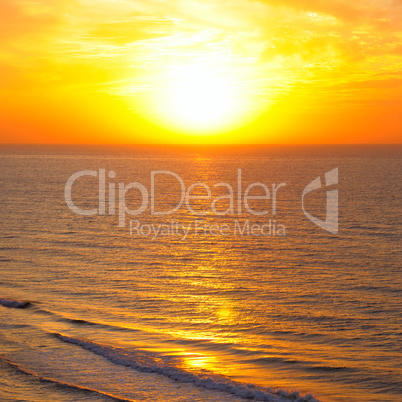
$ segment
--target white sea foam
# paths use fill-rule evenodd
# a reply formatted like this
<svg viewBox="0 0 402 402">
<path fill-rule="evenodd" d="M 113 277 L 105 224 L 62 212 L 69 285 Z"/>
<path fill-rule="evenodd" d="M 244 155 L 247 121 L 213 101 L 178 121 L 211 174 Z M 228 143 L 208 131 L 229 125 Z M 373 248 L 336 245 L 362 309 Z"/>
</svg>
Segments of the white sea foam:
<svg viewBox="0 0 402 402">
<path fill-rule="evenodd" d="M 56 333 L 54 335 L 61 341 L 77 345 L 105 358 L 115 364 L 132 368 L 139 371 L 160 374 L 182 383 L 191 383 L 198 387 L 222 392 L 226 392 L 245 399 L 250 399 L 258 401 L 281 402 L 287 401 L 308 402 L 319 402 L 310 394 L 301 397 L 298 391 L 289 392 L 282 389 L 274 390 L 276 389 L 258 387 L 252 384 L 243 384 L 212 373 L 203 374 L 188 372 L 174 366 L 168 362 L 164 361 L 163 357 L 158 355 L 158 358 L 153 354 L 142 351 L 130 351 L 120 348 L 100 344 L 86 340 L 74 338 Z"/>
</svg>

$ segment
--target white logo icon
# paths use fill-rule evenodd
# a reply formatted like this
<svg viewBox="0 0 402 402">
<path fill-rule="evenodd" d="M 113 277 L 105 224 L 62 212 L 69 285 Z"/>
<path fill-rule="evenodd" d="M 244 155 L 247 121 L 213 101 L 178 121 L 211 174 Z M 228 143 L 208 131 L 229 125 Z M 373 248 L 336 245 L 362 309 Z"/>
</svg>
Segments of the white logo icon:
<svg viewBox="0 0 402 402">
<path fill-rule="evenodd" d="M 309 193 L 322 187 L 321 181 L 321 177 L 317 177 L 317 178 L 307 185 L 304 190 L 302 196 L 302 208 L 304 213 L 309 220 L 318 226 L 327 231 L 333 234 L 338 234 L 338 189 L 328 190 L 326 193 L 327 201 L 326 212 L 326 216 L 325 220 L 321 220 L 315 217 L 307 212 L 304 207 L 304 199 L 305 195 Z M 333 185 L 338 184 L 338 168 L 336 168 L 326 173 L 325 174 L 325 184 L 327 187 Z"/>
</svg>

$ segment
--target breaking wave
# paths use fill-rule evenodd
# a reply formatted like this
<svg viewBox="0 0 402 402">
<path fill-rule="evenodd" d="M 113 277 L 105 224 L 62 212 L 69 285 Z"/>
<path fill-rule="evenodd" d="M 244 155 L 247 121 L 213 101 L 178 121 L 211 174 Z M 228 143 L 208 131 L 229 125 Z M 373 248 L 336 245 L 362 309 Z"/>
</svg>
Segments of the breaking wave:
<svg viewBox="0 0 402 402">
<path fill-rule="evenodd" d="M 280 402 L 290 401 L 303 402 L 319 402 L 309 393 L 301 397 L 298 391 L 289 392 L 282 389 L 277 389 L 258 387 L 252 384 L 243 384 L 212 373 L 201 373 L 189 372 L 174 366 L 160 355 L 139 350 L 133 351 L 101 344 L 86 340 L 62 335 L 58 333 L 54 333 L 55 337 L 63 342 L 74 344 L 105 358 L 114 364 L 119 365 L 137 370 L 137 371 L 160 374 L 179 382 L 186 383 L 191 383 L 196 386 L 211 390 L 229 393 L 241 398 L 259 401 Z"/>
</svg>

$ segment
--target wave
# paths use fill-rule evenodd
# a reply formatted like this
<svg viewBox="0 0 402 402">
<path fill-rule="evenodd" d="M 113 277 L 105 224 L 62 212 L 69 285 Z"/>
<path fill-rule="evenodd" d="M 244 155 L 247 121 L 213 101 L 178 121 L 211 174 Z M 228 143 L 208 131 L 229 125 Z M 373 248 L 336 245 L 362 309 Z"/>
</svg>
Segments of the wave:
<svg viewBox="0 0 402 402">
<path fill-rule="evenodd" d="M 141 330 L 133 328 L 128 328 L 111 324 L 95 322 L 84 319 L 67 317 L 63 315 L 46 309 L 38 306 L 34 303 L 29 301 L 23 301 L 15 300 L 4 298 L 0 298 L 0 305 L 10 308 L 17 308 L 21 309 L 32 308 L 32 311 L 49 316 L 54 317 L 55 320 L 68 323 L 70 324 L 79 325 L 95 326 L 109 329 L 115 331 L 124 331 L 137 332 Z"/>
<path fill-rule="evenodd" d="M 184 383 L 190 383 L 198 387 L 228 393 L 244 399 L 253 399 L 257 401 L 282 402 L 288 401 L 303 402 L 319 402 L 309 393 L 301 397 L 298 391 L 288 392 L 282 389 L 277 390 L 270 388 L 266 388 L 258 387 L 252 384 L 243 384 L 212 373 L 198 373 L 188 372 L 171 364 L 168 360 L 164 360 L 163 356 L 148 352 L 138 350 L 134 351 L 129 351 L 121 348 L 105 345 L 82 339 L 74 338 L 57 333 L 52 334 L 61 341 L 79 346 L 96 354 L 105 358 L 112 363 L 144 372 L 161 374 L 173 380 Z"/>
<path fill-rule="evenodd" d="M 103 397 L 106 397 L 112 400 L 119 402 L 135 402 L 130 399 L 124 399 L 101 391 L 86 387 L 80 385 L 72 384 L 58 380 L 48 377 L 41 376 L 35 373 L 24 368 L 18 364 L 7 359 L 1 356 L 0 355 L 0 360 L 5 362 L 19 372 L 32 376 L 38 379 L 39 381 L 44 382 L 52 383 L 65 388 L 68 388 L 99 395 Z"/>
<path fill-rule="evenodd" d="M 348 371 L 352 370 L 348 368 L 343 366 L 335 366 L 319 365 L 316 363 L 308 361 L 300 361 L 302 360 L 284 358 L 279 356 L 267 356 L 254 359 L 250 359 L 247 361 L 251 363 L 264 364 L 277 364 L 275 363 L 283 364 L 298 365 L 302 370 L 307 371 L 329 372 Z"/>
<path fill-rule="evenodd" d="M 42 308 L 35 307 L 35 311 L 39 313 L 54 317 L 54 319 L 61 322 L 65 322 L 70 324 L 84 326 L 94 326 L 114 331 L 124 331 L 137 332 L 141 330 L 134 328 L 127 328 L 123 326 L 120 326 L 112 324 L 96 322 L 84 319 L 67 317 L 61 314 Z"/>
<path fill-rule="evenodd" d="M 0 298 L 0 305 L 10 308 L 17 308 L 21 309 L 31 307 L 32 305 L 32 303 L 28 301 L 22 301 Z"/>
<path fill-rule="evenodd" d="M 397 288 L 393 288 L 388 286 L 384 286 L 364 285 L 359 285 L 351 288 L 353 290 L 366 291 L 381 292 L 398 293 L 402 293 L 402 291 L 401 290 Z"/>
</svg>

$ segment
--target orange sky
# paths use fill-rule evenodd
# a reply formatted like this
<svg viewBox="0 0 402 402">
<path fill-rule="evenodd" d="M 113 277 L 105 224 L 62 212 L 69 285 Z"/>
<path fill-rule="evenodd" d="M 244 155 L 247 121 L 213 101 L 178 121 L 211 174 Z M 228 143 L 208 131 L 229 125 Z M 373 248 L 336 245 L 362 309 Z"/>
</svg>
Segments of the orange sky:
<svg viewBox="0 0 402 402">
<path fill-rule="evenodd" d="M 0 143 L 321 143 L 401 143 L 402 137 L 402 0 L 228 0 L 224 1 L 208 0 L 0 0 Z"/>
</svg>

